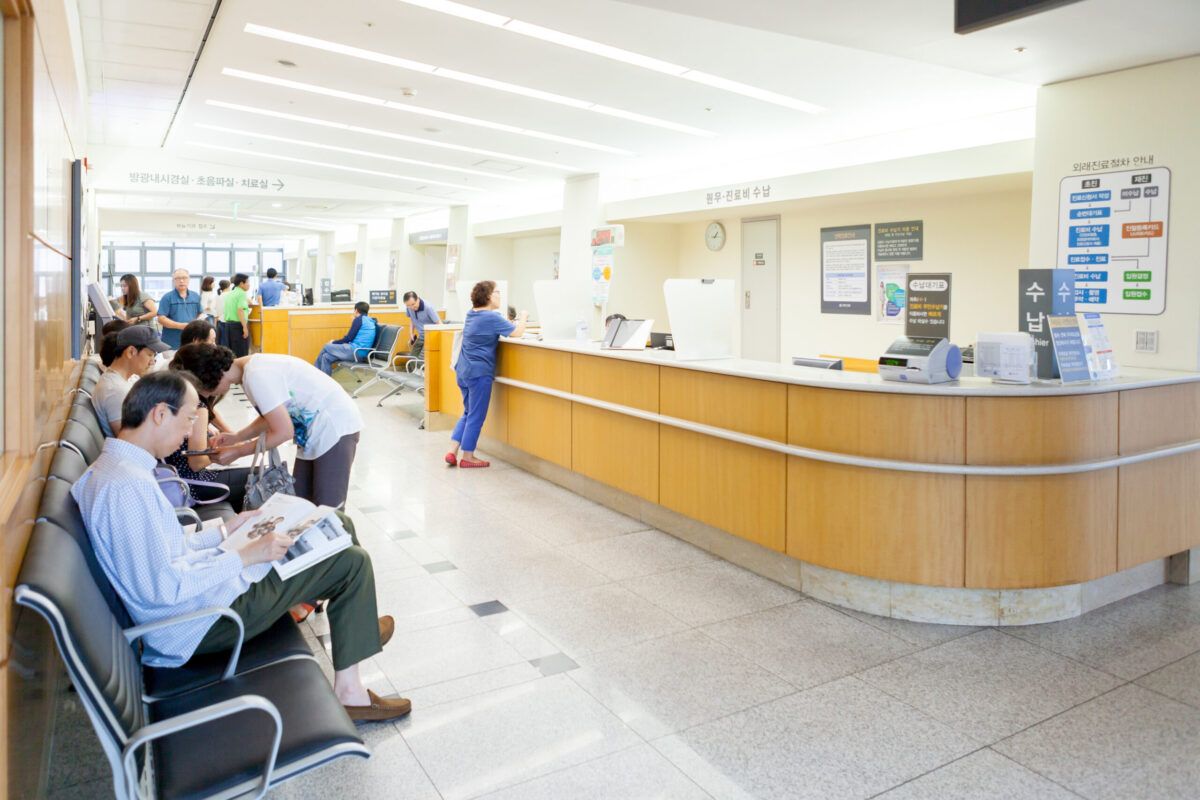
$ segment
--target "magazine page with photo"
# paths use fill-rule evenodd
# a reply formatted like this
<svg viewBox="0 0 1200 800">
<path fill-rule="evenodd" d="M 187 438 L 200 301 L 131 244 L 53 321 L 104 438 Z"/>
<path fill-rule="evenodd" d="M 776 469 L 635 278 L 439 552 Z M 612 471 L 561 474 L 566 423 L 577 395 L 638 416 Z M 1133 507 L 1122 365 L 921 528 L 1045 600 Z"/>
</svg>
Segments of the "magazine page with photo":
<svg viewBox="0 0 1200 800">
<path fill-rule="evenodd" d="M 260 515 L 222 543 L 221 548 L 225 550 L 237 550 L 256 539 L 274 532 L 282 533 L 294 542 L 284 556 L 272 565 L 281 579 L 285 580 L 348 547 L 353 543 L 334 508 L 323 506 L 319 507 L 302 498 L 277 492 L 260 508 Z"/>
</svg>

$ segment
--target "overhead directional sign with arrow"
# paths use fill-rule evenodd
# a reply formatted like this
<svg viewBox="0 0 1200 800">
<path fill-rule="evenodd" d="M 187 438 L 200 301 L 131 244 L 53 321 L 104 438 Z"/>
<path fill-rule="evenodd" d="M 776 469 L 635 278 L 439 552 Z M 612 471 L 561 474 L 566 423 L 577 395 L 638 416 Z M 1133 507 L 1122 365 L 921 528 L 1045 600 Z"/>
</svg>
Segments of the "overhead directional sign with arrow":
<svg viewBox="0 0 1200 800">
<path fill-rule="evenodd" d="M 1165 310 L 1165 300 L 1170 188 L 1170 170 L 1164 167 L 1149 167 L 1141 169 L 1066 177 L 1060 184 L 1058 249 L 1058 266 L 1075 270 L 1075 303 L 1078 310 L 1111 313 L 1160 314 Z"/>
</svg>

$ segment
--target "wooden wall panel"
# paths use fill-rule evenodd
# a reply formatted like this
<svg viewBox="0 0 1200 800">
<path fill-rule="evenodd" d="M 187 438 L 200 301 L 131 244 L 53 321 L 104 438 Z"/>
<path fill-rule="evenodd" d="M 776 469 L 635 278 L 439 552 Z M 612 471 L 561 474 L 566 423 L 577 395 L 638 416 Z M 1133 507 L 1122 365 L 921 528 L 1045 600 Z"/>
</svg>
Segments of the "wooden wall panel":
<svg viewBox="0 0 1200 800">
<path fill-rule="evenodd" d="M 572 407 L 572 469 L 581 474 L 655 503 L 659 501 L 660 460 L 659 455 L 659 424 L 576 403 Z"/>
<path fill-rule="evenodd" d="M 1076 462 L 1111 457 L 1117 455 L 1118 421 L 1118 393 L 1048 397 L 967 397 L 967 463 L 983 465 L 1014 465 Z"/>
<path fill-rule="evenodd" d="M 960 587 L 964 585 L 964 476 L 914 473 L 844 466 L 788 457 L 787 554 L 795 558 L 848 573 L 913 584 Z"/>
<path fill-rule="evenodd" d="M 572 392 L 576 394 L 655 413 L 659 411 L 659 367 L 655 365 L 641 364 L 604 357 L 573 354 Z"/>
<path fill-rule="evenodd" d="M 965 397 L 851 391 L 797 386 L 788 386 L 788 443 L 822 450 L 876 458 L 936 463 L 965 463 Z"/>
<path fill-rule="evenodd" d="M 570 401 L 512 387 L 506 387 L 505 395 L 508 408 L 508 443 L 513 446 L 530 454 L 569 469 L 572 464 L 571 450 L 572 444 L 572 405 Z"/>
<path fill-rule="evenodd" d="M 660 372 L 660 411 L 665 415 L 714 426 L 741 433 L 785 442 L 787 433 L 787 384 L 750 379 L 677 368 L 661 367 Z"/>
<path fill-rule="evenodd" d="M 660 424 L 660 448 L 659 503 L 670 509 L 774 550 L 784 553 L 786 542 L 785 518 L 786 510 L 786 455 L 757 448 Z M 779 433 L 783 434 L 783 422 L 780 418 Z"/>
<path fill-rule="evenodd" d="M 966 500 L 966 586 L 973 588 L 1006 589 L 1055 586 L 1083 582 L 1117 571 L 1117 472 L 1116 468 L 1074 475 L 1015 477 L 967 476 Z"/>
<path fill-rule="evenodd" d="M 1119 392 L 1119 448 L 1122 455 L 1132 454 L 1165 446 L 1200 439 L 1200 382 L 1147 388 Z"/>
</svg>

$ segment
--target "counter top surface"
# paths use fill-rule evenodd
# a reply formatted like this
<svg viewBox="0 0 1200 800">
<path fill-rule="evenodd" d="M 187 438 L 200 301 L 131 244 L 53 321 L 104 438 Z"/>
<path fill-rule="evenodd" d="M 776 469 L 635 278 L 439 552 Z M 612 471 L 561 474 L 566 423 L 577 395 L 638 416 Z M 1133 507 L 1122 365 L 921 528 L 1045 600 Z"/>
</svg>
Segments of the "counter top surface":
<svg viewBox="0 0 1200 800">
<path fill-rule="evenodd" d="M 312 314 L 342 312 L 348 312 L 353 313 L 355 302 L 305 306 L 283 305 L 260 308 L 266 311 L 285 311 L 291 314 Z M 395 305 L 371 305 L 371 313 L 406 311 L 403 307 Z"/>
<path fill-rule="evenodd" d="M 930 385 L 885 381 L 876 374 L 798 367 L 793 365 L 734 358 L 678 362 L 673 351 L 652 350 L 638 351 L 604 350 L 595 342 L 581 343 L 569 340 L 541 341 L 532 338 L 504 339 L 512 344 L 720 374 L 822 388 L 912 394 L 984 396 L 1043 396 L 1091 394 L 1200 381 L 1200 373 L 1136 368 L 1122 368 L 1120 377 L 1101 382 L 1063 385 L 1060 381 L 1037 381 L 1029 385 L 995 384 L 988 378 L 964 377 L 950 382 Z M 431 329 L 456 330 L 462 325 L 427 326 Z"/>
</svg>

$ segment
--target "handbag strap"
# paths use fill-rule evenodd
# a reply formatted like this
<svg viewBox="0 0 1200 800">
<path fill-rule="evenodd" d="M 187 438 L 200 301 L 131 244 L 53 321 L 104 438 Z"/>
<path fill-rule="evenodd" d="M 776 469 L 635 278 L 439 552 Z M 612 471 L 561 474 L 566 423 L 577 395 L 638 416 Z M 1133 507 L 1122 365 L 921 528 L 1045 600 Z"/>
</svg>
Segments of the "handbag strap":
<svg viewBox="0 0 1200 800">
<path fill-rule="evenodd" d="M 264 433 L 257 438 L 255 446 L 254 457 L 251 466 L 251 475 L 259 479 L 264 475 L 269 466 L 266 445 L 266 434 Z"/>
</svg>

